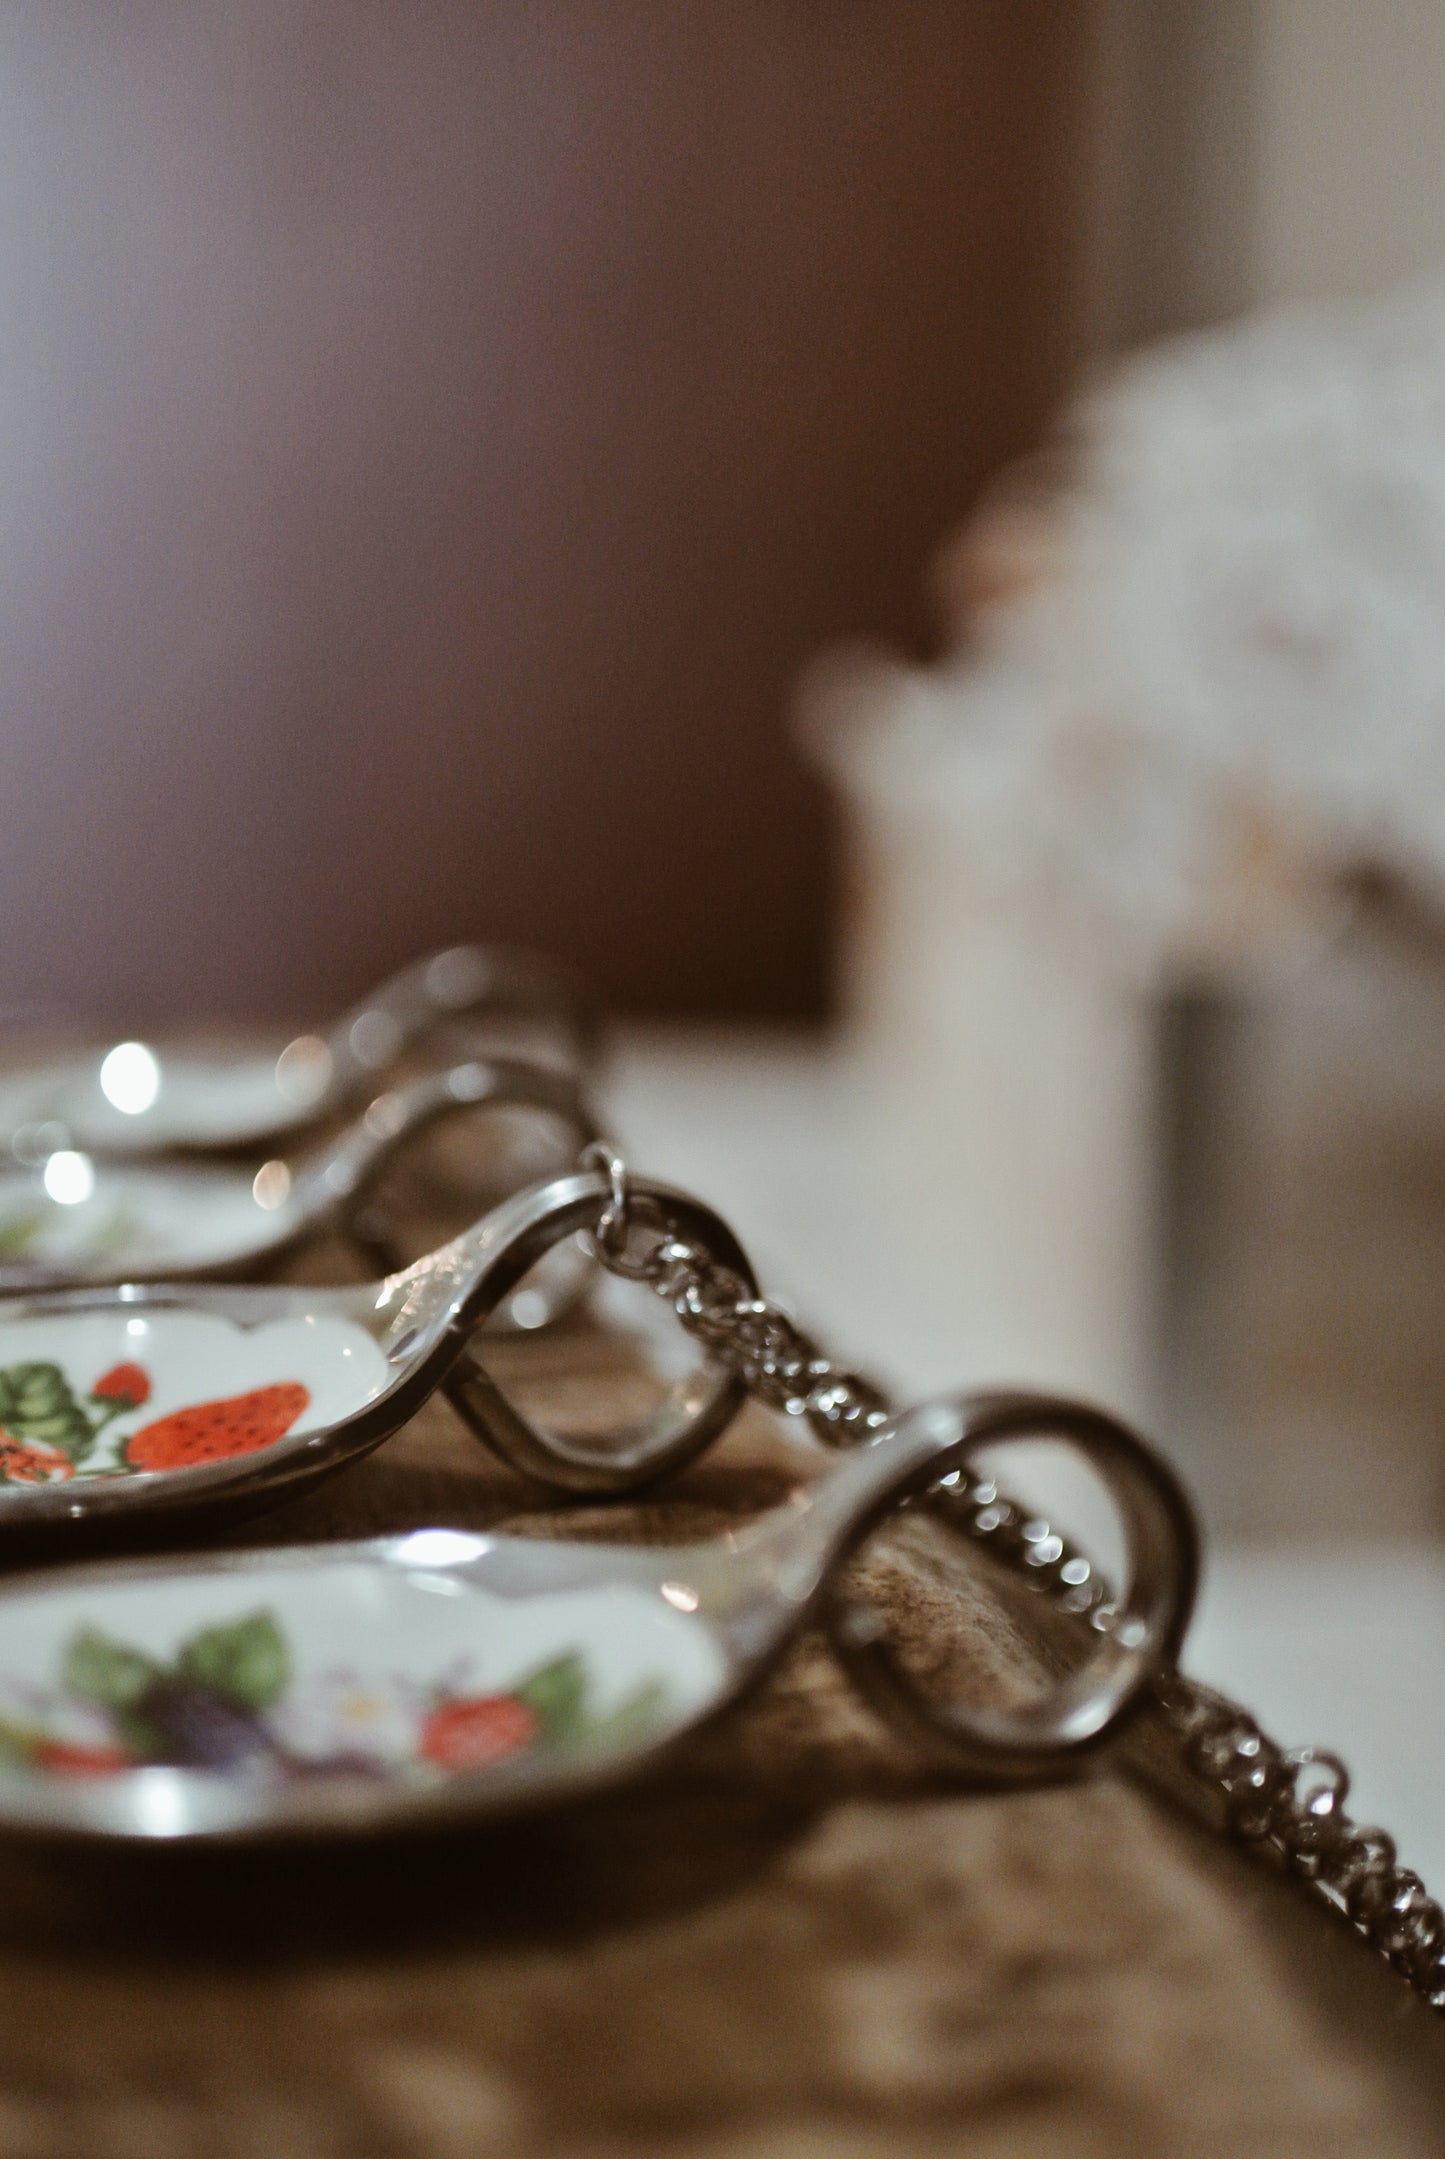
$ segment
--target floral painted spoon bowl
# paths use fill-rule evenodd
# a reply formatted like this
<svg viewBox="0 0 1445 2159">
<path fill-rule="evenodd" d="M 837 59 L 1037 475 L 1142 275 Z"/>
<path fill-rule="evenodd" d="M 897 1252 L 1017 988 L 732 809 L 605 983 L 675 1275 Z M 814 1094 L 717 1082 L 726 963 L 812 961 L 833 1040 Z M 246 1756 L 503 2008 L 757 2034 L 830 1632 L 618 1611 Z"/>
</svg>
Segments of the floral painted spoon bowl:
<svg viewBox="0 0 1445 2159">
<path fill-rule="evenodd" d="M 363 1115 L 320 1150 L 296 1161 L 119 1160 L 60 1149 L 34 1169 L 0 1169 L 0 1289 L 7 1293 L 45 1286 L 262 1274 L 302 1241 L 350 1228 L 357 1209 L 403 1148 L 438 1121 L 469 1109 L 516 1107 L 538 1111 L 567 1128 L 572 1158 L 596 1133 L 575 1076 L 549 1065 L 495 1058 L 468 1062 L 419 1078 L 373 1100 Z M 523 1312 L 522 1324 L 542 1324 L 546 1311 Z"/>
<path fill-rule="evenodd" d="M 30 1167 L 63 1150 L 132 1154 L 254 1146 L 364 1103 L 385 1071 L 421 1040 L 458 1021 L 510 1022 L 556 1043 L 561 1061 L 573 1069 L 587 1063 L 595 1042 L 595 1022 L 567 975 L 549 964 L 515 953 L 462 945 L 401 970 L 327 1028 L 264 1044 L 225 1049 L 125 1041 L 71 1052 L 0 1072 L 0 1146 Z"/>
<path fill-rule="evenodd" d="M 194 1282 L 56 1291 L 0 1300 L 0 1541 L 36 1537 L 67 1541 L 90 1526 L 138 1533 L 170 1516 L 263 1505 L 370 1451 L 409 1420 L 461 1361 L 472 1336 L 549 1254 L 598 1222 L 612 1189 L 604 1172 L 588 1169 L 530 1188 L 498 1207 L 454 1241 L 379 1282 L 334 1288 Z M 523 1466 L 542 1466 L 559 1482 L 616 1490 L 665 1473 L 708 1445 L 743 1399 L 740 1379 L 705 1363 L 675 1383 L 648 1417 L 597 1444 L 540 1432 L 508 1401 L 473 1357 L 465 1366 L 467 1391 L 489 1396 L 477 1421 Z M 751 1287 L 749 1264 L 726 1224 L 699 1201 L 642 1181 L 634 1202 L 640 1218 L 697 1243 Z"/>
<path fill-rule="evenodd" d="M 1117 1731 L 1179 1648 L 1193 1601 L 1196 1541 L 1188 1505 L 1165 1464 L 1101 1413 L 1041 1398 L 1003 1396 L 934 1402 L 903 1414 L 767 1516 L 714 1543 L 661 1548 L 555 1542 L 428 1529 L 363 1543 L 120 1564 L 21 1577 L 0 1590 L 0 1828 L 147 1842 L 371 1832 L 496 1816 L 567 1799 L 635 1775 L 754 1686 L 810 1620 L 830 1617 L 841 1566 L 888 1513 L 993 1442 L 1047 1432 L 1077 1445 L 1103 1477 L 1126 1525 L 1133 1566 L 1128 1590 L 1083 1667 L 1017 1709 L 951 1709 L 980 1774 L 1012 1779 L 1069 1770 Z"/>
</svg>

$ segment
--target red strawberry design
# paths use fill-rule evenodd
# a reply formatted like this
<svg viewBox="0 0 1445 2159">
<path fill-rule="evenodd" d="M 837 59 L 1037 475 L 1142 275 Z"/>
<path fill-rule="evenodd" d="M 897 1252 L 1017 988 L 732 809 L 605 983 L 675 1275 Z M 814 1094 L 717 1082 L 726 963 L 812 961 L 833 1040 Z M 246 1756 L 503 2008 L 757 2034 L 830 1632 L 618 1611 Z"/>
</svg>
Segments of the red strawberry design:
<svg viewBox="0 0 1445 2159">
<path fill-rule="evenodd" d="M 538 1715 L 528 1704 L 509 1694 L 449 1701 L 433 1711 L 424 1724 L 420 1740 L 420 1755 L 443 1769 L 454 1771 L 474 1770 L 487 1767 L 528 1745 L 540 1729 Z"/>
<path fill-rule="evenodd" d="M 133 1362 L 122 1362 L 112 1368 L 96 1381 L 90 1392 L 92 1400 L 115 1403 L 118 1409 L 132 1410 L 144 1404 L 151 1394 L 151 1380 L 143 1367 Z"/>
<path fill-rule="evenodd" d="M 308 1389 L 300 1383 L 284 1382 L 256 1389 L 241 1395 L 182 1409 L 142 1427 L 125 1443 L 127 1466 L 138 1471 L 172 1471 L 245 1455 L 269 1447 L 285 1435 L 311 1401 Z"/>
<path fill-rule="evenodd" d="M 31 1759 L 36 1766 L 62 1776 L 91 1777 L 115 1774 L 134 1766 L 132 1758 L 119 1748 L 79 1745 L 51 1739 L 37 1741 L 31 1752 Z"/>
<path fill-rule="evenodd" d="M 74 1475 L 74 1467 L 69 1457 L 60 1449 L 42 1441 L 19 1441 L 0 1427 L 0 1482 L 36 1485 L 69 1480 Z"/>
</svg>

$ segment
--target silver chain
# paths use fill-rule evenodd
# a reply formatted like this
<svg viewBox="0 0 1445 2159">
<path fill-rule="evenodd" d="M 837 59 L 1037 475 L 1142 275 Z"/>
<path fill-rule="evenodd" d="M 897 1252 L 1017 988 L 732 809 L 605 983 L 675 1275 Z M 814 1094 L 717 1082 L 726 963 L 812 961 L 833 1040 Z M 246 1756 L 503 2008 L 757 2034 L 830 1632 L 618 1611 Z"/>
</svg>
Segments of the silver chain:
<svg viewBox="0 0 1445 2159">
<path fill-rule="evenodd" d="M 1335 1754 L 1318 1747 L 1285 1748 L 1266 1734 L 1248 1711 L 1223 1694 L 1175 1670 L 1155 1684 L 1155 1704 L 1179 1743 L 1180 1759 L 1193 1780 L 1222 1802 L 1227 1832 L 1253 1852 L 1303 1881 L 1310 1893 L 1350 1921 L 1438 2013 L 1445 2013 L 1445 1912 L 1414 1871 L 1397 1863 L 1394 1841 L 1385 1830 L 1356 1823 L 1345 1810 L 1350 1773 Z M 1038 1587 L 1066 1609 L 1092 1613 L 1094 1625 L 1106 1624 L 1111 1610 L 1108 1588 L 1094 1575 L 1087 1559 L 1028 1510 L 1000 1495 L 991 1480 L 961 1481 L 956 1493 L 934 1495 L 968 1533 L 1006 1563 L 1029 1574 Z"/>
<path fill-rule="evenodd" d="M 1437 2012 L 1445 2013 L 1445 1913 L 1415 1872 L 1398 1864 L 1393 1839 L 1381 1829 L 1358 1825 L 1344 1810 L 1350 1775 L 1336 1755 L 1314 1747 L 1286 1749 L 1267 1736 L 1244 1707 L 1176 1670 L 1155 1685 L 1156 1707 L 1178 1741 L 1180 1760 L 1194 1781 L 1222 1803 L 1227 1832 L 1255 1853 L 1298 1877 L 1311 1893 L 1349 1921 Z M 772 1410 L 804 1421 L 831 1446 L 850 1446 L 887 1423 L 893 1411 L 878 1386 L 827 1357 L 781 1306 L 753 1295 L 741 1278 L 698 1246 L 638 1217 L 621 1157 L 599 1145 L 582 1157 L 607 1173 L 611 1190 L 593 1236 L 599 1258 L 611 1272 L 646 1285 L 668 1303 L 686 1332 Z M 1061 1609 L 1106 1632 L 1115 1611 L 1111 1589 L 1082 1552 L 988 1478 L 955 1472 L 930 1493 L 930 1506 Z"/>
<path fill-rule="evenodd" d="M 778 1412 L 805 1419 L 817 1436 L 834 1445 L 846 1444 L 885 1424 L 893 1412 L 880 1390 L 858 1374 L 839 1367 L 776 1303 L 755 1297 L 739 1276 L 694 1244 L 661 1233 L 634 1253 L 633 1244 L 640 1228 L 622 1159 L 602 1142 L 583 1150 L 582 1162 L 604 1169 L 612 1190 L 592 1236 L 600 1258 L 611 1273 L 644 1283 L 671 1305 L 684 1329 L 714 1358 L 739 1377 L 753 1396 Z"/>
</svg>

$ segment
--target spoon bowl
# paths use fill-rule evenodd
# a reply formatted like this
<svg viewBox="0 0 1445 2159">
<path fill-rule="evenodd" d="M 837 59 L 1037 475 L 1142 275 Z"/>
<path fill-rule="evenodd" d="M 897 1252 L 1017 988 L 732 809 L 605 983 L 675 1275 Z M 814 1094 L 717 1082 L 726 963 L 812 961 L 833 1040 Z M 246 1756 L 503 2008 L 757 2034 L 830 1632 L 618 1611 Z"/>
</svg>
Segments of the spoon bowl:
<svg viewBox="0 0 1445 2159">
<path fill-rule="evenodd" d="M 461 945 L 398 972 L 329 1026 L 274 1040 L 226 1046 L 120 1041 L 53 1055 L 0 1072 L 0 1145 L 20 1166 L 40 1166 L 58 1151 L 129 1155 L 256 1146 L 362 1104 L 406 1051 L 459 1022 L 522 1030 L 528 1039 L 551 1043 L 560 1064 L 574 1070 L 588 1063 L 595 1046 L 595 1022 L 568 975 L 551 965 L 519 954 Z"/>
<path fill-rule="evenodd" d="M 42 1287 L 255 1275 L 274 1266 L 299 1244 L 334 1231 L 349 1232 L 368 1196 L 399 1154 L 429 1128 L 462 1112 L 516 1107 L 553 1117 L 568 1129 L 573 1157 L 597 1132 L 575 1075 L 543 1064 L 491 1057 L 420 1077 L 374 1099 L 363 1115 L 312 1154 L 288 1161 L 95 1158 L 74 1150 L 59 1151 L 34 1168 L 0 1168 L 0 1290 L 8 1293 Z"/>
<path fill-rule="evenodd" d="M 711 1544 L 641 1547 L 510 1539 L 435 1528 L 360 1543 L 100 1566 L 14 1579 L 0 1591 L 0 1829 L 158 1842 L 376 1832 L 506 1814 L 566 1799 L 637 1774 L 753 1687 L 825 1605 L 840 1567 L 885 1516 L 1005 1430 L 1060 1430 L 1094 1451 L 1073 1405 L 1016 1397 L 930 1403 L 903 1415 L 760 1520 Z M 1169 1471 L 1139 1442 L 1110 1424 L 1110 1448 L 1097 1457 L 1142 1531 L 1143 1555 L 1114 1636 L 1100 1643 L 1089 1668 L 1021 1715 L 1037 1738 L 1030 1767 L 1065 1767 L 1115 1733 L 1179 1645 L 1193 1593 L 1192 1521 Z"/>
<path fill-rule="evenodd" d="M 381 1281 L 332 1289 L 200 1282 L 76 1289 L 10 1299 L 0 1304 L 0 1541 L 146 1523 L 275 1499 L 373 1449 L 411 1418 L 458 1364 L 472 1337 L 549 1252 L 595 1224 L 610 1192 L 606 1176 L 592 1169 L 532 1187 L 495 1209 L 461 1237 Z M 742 1401 L 740 1381 L 706 1363 L 678 1381 L 650 1417 L 596 1449 L 543 1436 L 494 1389 L 497 1407 L 541 1463 L 555 1456 L 603 1484 L 660 1476 L 707 1445 Z M 694 1238 L 751 1285 L 748 1260 L 721 1219 L 685 1194 L 642 1182 L 638 1204 L 673 1234 Z"/>
</svg>

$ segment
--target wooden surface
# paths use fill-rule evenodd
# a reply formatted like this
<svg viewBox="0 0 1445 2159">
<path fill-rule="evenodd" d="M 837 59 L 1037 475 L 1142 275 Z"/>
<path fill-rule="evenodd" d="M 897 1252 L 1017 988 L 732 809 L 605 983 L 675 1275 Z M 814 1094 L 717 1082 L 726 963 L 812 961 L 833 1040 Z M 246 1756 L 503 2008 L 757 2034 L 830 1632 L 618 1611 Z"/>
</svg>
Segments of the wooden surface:
<svg viewBox="0 0 1445 2159">
<path fill-rule="evenodd" d="M 820 1643 L 806 1642 L 764 1696 L 646 1787 L 550 1817 L 432 1842 L 85 1862 L 60 1850 L 0 1850 L 0 2159 L 601 2159 L 682 2153 L 688 2159 L 993 2159 L 1041 2151 L 1107 2159 L 1291 2153 L 1381 2159 L 1438 2153 L 1445 2114 L 1445 2031 L 1341 1928 L 1115 1769 L 1075 1786 L 1002 1796 L 960 1790 L 925 1772 L 857 1706 Z M 664 1498 L 560 1511 L 497 1468 L 439 1403 L 375 1457 L 250 1529 L 250 1541 L 295 1541 L 435 1522 L 668 1539 L 721 1527 L 780 1497 L 793 1473 L 773 1426 L 754 1413 Z M 924 1522 L 864 1562 L 900 1633 L 951 1684 L 996 1696 L 1028 1684 L 1043 1653 L 1019 1592 Z M 632 1381 L 626 1355 L 592 1332 L 507 1351 L 560 1414 L 598 1407 Z"/>
</svg>

